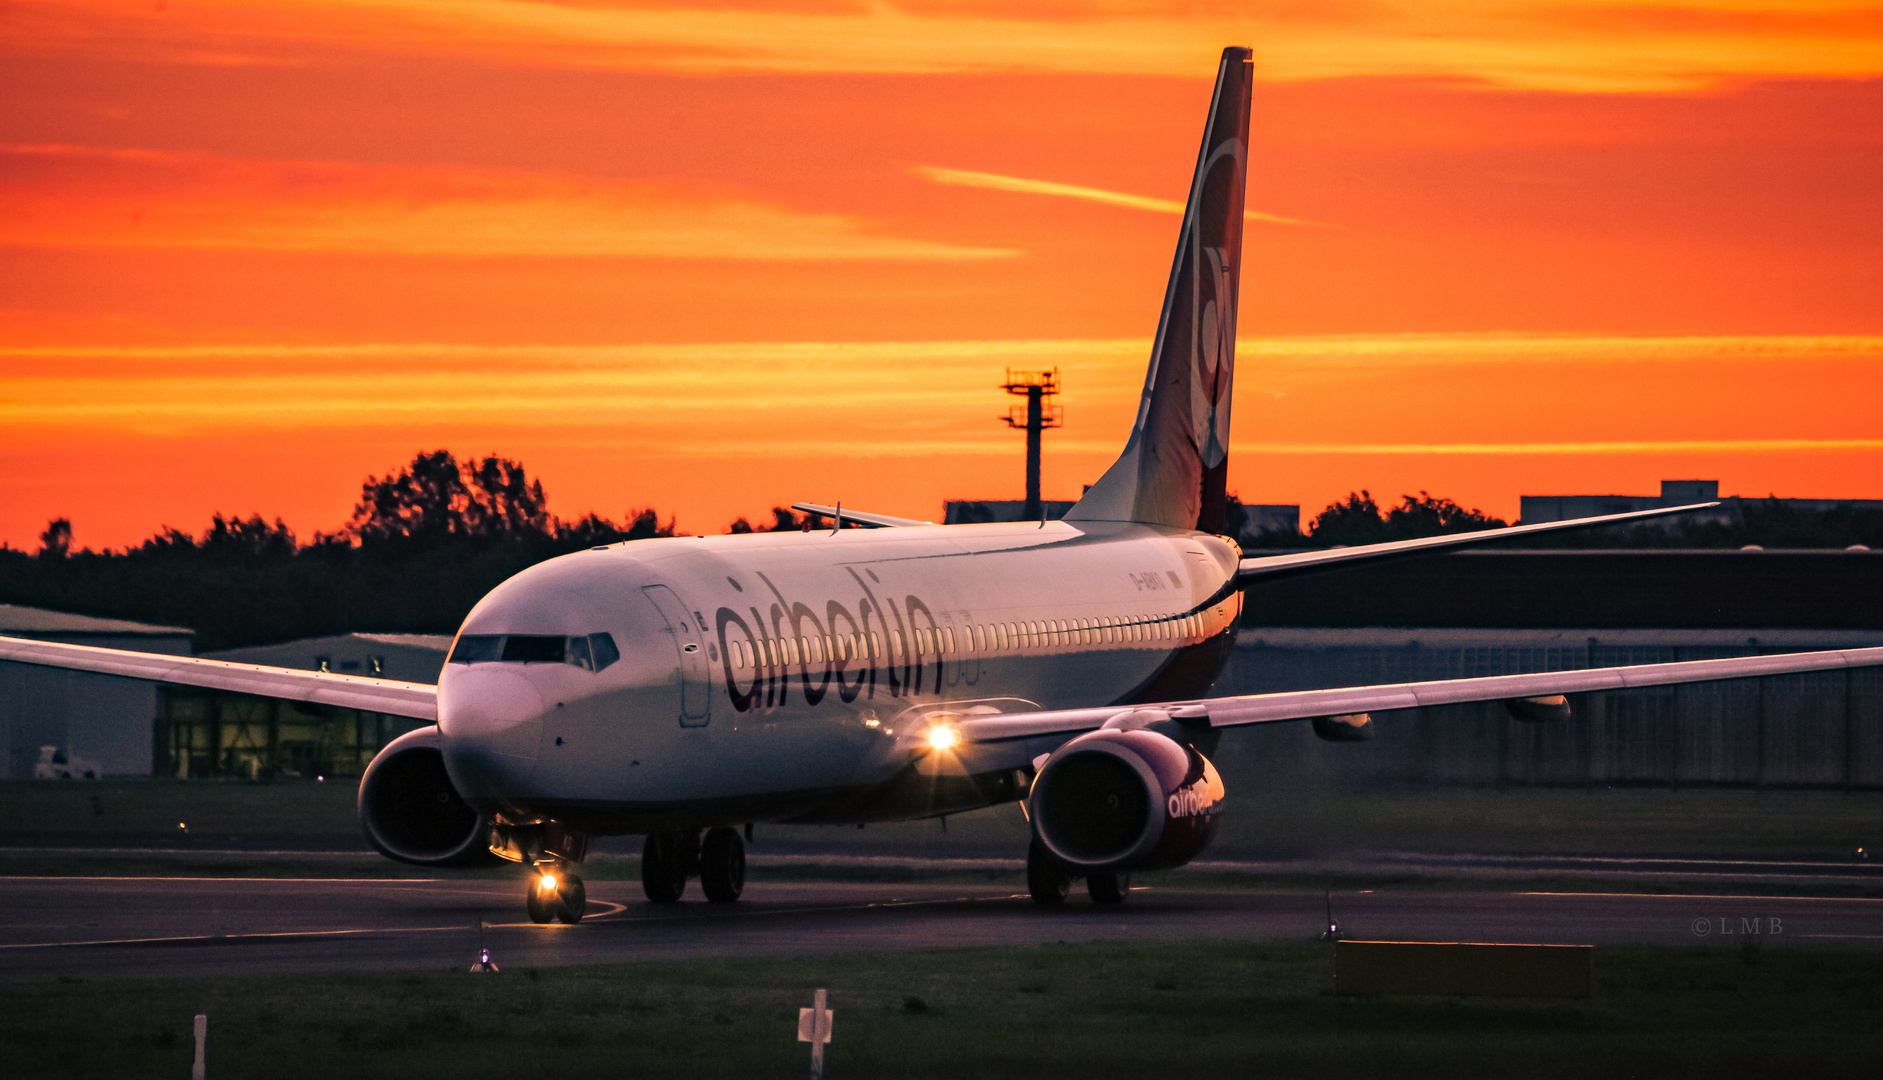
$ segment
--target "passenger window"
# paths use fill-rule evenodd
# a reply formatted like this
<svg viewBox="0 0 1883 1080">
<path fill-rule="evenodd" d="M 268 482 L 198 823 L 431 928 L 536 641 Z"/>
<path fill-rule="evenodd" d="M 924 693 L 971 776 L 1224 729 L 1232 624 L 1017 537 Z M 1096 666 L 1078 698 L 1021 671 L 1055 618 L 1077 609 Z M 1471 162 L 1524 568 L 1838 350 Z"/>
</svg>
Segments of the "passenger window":
<svg viewBox="0 0 1883 1080">
<path fill-rule="evenodd" d="M 945 652 L 951 654 L 956 651 L 955 638 L 951 627 L 943 627 L 943 632 Z"/>
<path fill-rule="evenodd" d="M 461 635 L 455 644 L 448 662 L 468 664 L 480 662 L 490 662 L 498 660 L 502 653 L 504 638 L 500 635 Z"/>
<path fill-rule="evenodd" d="M 568 639 L 565 655 L 566 662 L 574 666 L 590 671 L 594 670 L 589 644 L 588 637 L 577 636 Z"/>
</svg>

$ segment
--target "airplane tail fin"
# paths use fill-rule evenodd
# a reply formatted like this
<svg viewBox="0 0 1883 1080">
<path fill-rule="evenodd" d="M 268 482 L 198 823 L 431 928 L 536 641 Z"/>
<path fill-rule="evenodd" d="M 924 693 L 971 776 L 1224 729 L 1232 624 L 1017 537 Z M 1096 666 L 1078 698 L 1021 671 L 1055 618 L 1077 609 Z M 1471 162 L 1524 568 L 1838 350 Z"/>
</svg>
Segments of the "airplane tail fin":
<svg viewBox="0 0 1883 1080">
<path fill-rule="evenodd" d="M 1227 458 L 1252 77 L 1252 49 L 1233 47 L 1224 51 L 1135 424 L 1123 454 L 1065 516 L 1067 520 L 1131 521 L 1213 532 L 1224 531 Z"/>
</svg>

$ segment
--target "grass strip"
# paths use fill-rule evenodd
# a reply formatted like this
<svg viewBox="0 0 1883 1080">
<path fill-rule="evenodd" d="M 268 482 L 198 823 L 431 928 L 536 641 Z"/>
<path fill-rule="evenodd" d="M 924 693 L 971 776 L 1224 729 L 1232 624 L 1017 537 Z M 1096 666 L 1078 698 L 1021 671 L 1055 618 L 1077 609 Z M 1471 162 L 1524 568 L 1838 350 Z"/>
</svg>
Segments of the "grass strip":
<svg viewBox="0 0 1883 1080">
<path fill-rule="evenodd" d="M 10 1076 L 115 1077 L 187 1076 L 192 1014 L 210 1016 L 209 1076 L 458 1078 L 627 1076 L 802 1077 L 809 1054 L 795 1039 L 797 1011 L 823 986 L 836 1012 L 829 1076 L 943 1078 L 1175 1076 L 1206 1069 L 1230 1075 L 1555 1076 L 1872 1076 L 1883 1051 L 1883 969 L 1874 956 L 1775 949 L 1618 947 L 1599 950 L 1597 998 L 1584 1002 L 1439 998 L 1350 999 L 1333 995 L 1331 948 L 1313 943 L 1204 942 L 1170 945 L 1047 943 L 1031 947 L 712 960 L 606 968 L 322 976 L 157 982 L 55 980 L 0 988 L 0 1041 Z"/>
</svg>

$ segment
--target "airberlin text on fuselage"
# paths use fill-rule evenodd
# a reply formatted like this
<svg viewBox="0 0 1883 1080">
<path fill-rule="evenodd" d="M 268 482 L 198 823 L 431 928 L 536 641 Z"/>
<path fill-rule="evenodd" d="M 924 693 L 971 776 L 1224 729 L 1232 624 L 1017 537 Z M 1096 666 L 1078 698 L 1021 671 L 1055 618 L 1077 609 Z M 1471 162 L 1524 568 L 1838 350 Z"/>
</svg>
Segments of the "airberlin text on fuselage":
<svg viewBox="0 0 1883 1080">
<path fill-rule="evenodd" d="M 792 667 L 797 667 L 804 704 L 816 705 L 834 690 L 843 703 L 876 696 L 879 689 L 892 699 L 921 692 L 929 656 L 934 656 L 934 693 L 942 688 L 943 661 L 939 653 L 940 628 L 928 605 L 914 594 L 881 600 L 871 584 L 881 584 L 872 571 L 867 581 L 852 568 L 849 572 L 861 590 L 853 611 L 837 599 L 829 599 L 821 613 L 802 601 L 790 601 L 764 573 L 757 574 L 771 596 L 758 596 L 742 613 L 731 606 L 719 606 L 715 617 L 720 658 L 731 703 L 738 712 L 790 703 Z M 736 641 L 728 638 L 734 627 L 756 658 L 752 667 L 741 669 L 734 664 Z M 861 643 L 850 657 L 840 645 L 834 652 L 829 644 L 847 639 Z M 805 641 L 816 638 L 822 661 L 814 660 Z M 932 646 L 925 653 L 924 640 Z"/>
</svg>

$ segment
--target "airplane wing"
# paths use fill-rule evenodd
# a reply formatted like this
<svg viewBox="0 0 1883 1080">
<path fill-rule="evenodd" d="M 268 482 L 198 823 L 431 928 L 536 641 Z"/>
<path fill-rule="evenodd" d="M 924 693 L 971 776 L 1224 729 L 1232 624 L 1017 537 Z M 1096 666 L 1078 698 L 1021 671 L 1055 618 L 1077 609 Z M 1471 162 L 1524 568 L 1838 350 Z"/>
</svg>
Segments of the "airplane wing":
<svg viewBox="0 0 1883 1080">
<path fill-rule="evenodd" d="M 833 519 L 840 513 L 844 522 L 875 528 L 922 526 L 935 524 L 933 522 L 882 515 L 805 502 L 791 503 L 791 508 L 807 514 Z"/>
<path fill-rule="evenodd" d="M 1245 583 L 1255 579 L 1268 579 L 1351 563 L 1422 554 L 1440 550 L 1473 546 L 1560 530 L 1582 529 L 1645 520 L 1718 506 L 1716 501 L 1681 506 L 1541 523 L 1415 539 L 1272 556 L 1257 556 L 1241 559 L 1237 579 Z"/>
<path fill-rule="evenodd" d="M 1183 725 L 1215 729 L 1431 706 L 1493 701 L 1513 702 L 1560 695 L 1883 665 L 1883 647 L 1758 656 L 1546 672 L 1541 673 L 1232 696 L 1141 705 L 1046 711 L 954 719 L 930 713 L 930 726 L 946 723 L 959 737 L 952 750 L 969 772 L 977 773 L 1024 767 L 1073 737 L 1117 720 L 1116 726 L 1139 727 L 1150 721 L 1173 720 Z M 928 739 L 927 729 L 910 732 L 913 742 Z M 930 740 L 930 745 L 947 745 L 949 739 Z"/>
<path fill-rule="evenodd" d="M 0 636 L 0 660 L 40 665 L 343 707 L 425 720 L 436 721 L 436 687 L 428 684 L 67 644 Z"/>
</svg>

